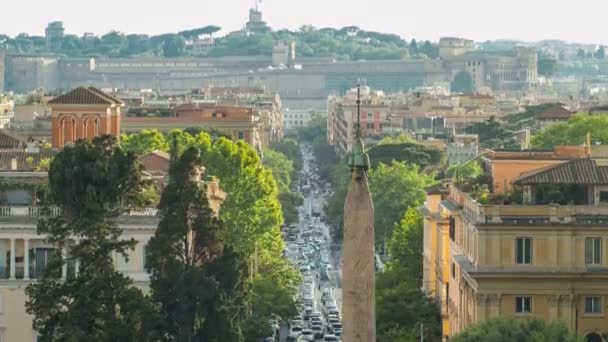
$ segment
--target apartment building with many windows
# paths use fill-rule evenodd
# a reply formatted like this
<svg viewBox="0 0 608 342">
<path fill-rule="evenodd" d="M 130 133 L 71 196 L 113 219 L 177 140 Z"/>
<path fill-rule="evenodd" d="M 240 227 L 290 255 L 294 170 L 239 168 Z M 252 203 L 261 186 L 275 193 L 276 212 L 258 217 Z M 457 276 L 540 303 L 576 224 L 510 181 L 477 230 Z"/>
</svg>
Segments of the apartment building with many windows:
<svg viewBox="0 0 608 342">
<path fill-rule="evenodd" d="M 443 325 L 443 338 L 447 340 L 472 324 L 497 316 L 534 317 L 548 322 L 560 319 L 572 330 L 583 336 L 586 341 L 604 341 L 602 337 L 608 329 L 608 228 L 608 159 L 598 158 L 592 150 L 579 158 L 557 159 L 555 151 L 537 152 L 545 155 L 546 161 L 530 159 L 532 152 L 492 151 L 486 157 L 487 176 L 496 175 L 496 168 L 511 169 L 510 175 L 501 174 L 502 178 L 490 177 L 489 194 L 479 190 L 480 184 L 473 184 L 463 181 L 446 183 L 428 190 L 426 202 L 422 209 L 424 216 L 424 290 L 440 302 Z M 524 170 L 516 165 L 530 166 L 536 164 L 535 168 Z"/>
</svg>

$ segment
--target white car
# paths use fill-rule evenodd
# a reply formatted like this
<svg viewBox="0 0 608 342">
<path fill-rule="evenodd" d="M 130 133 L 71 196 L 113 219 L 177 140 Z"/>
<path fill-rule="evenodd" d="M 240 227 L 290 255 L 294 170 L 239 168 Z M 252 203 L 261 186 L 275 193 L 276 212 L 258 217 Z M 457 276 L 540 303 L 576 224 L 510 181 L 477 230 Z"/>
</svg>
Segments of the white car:
<svg viewBox="0 0 608 342">
<path fill-rule="evenodd" d="M 313 330 L 309 329 L 305 329 L 303 330 L 302 330 L 301 334 L 298 340 L 299 341 L 314 341 L 315 339 Z"/>
<path fill-rule="evenodd" d="M 303 330 L 302 326 L 298 325 L 293 325 L 290 330 L 288 336 L 288 340 L 292 340 L 293 341 L 297 340 L 300 336 Z"/>
</svg>

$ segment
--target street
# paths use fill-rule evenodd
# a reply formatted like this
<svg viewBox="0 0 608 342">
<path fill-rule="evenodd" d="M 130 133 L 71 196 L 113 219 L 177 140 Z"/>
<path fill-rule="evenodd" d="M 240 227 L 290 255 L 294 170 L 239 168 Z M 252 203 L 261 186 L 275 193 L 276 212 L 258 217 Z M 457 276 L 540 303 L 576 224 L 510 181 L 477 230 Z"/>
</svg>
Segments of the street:
<svg viewBox="0 0 608 342">
<path fill-rule="evenodd" d="M 329 226 L 323 222 L 325 215 L 323 211 L 327 200 L 333 191 L 330 184 L 320 179 L 315 161 L 310 146 L 304 145 L 301 149 L 303 160 L 303 167 L 300 174 L 298 190 L 304 198 L 303 204 L 299 209 L 299 219 L 298 223 L 285 228 L 286 254 L 292 264 L 300 270 L 303 280 L 298 292 L 297 302 L 300 313 L 288 320 L 286 325 L 281 328 L 280 341 L 341 341 L 342 327 L 341 318 L 341 246 L 332 243 Z"/>
</svg>

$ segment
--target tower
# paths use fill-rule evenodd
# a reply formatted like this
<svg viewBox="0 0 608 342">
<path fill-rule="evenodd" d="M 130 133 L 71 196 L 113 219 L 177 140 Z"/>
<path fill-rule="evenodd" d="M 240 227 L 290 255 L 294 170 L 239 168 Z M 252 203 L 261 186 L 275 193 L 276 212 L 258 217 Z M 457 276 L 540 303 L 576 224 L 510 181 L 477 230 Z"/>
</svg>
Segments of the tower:
<svg viewBox="0 0 608 342">
<path fill-rule="evenodd" d="M 342 311 L 344 331 L 343 342 L 375 342 L 376 338 L 375 297 L 375 264 L 374 241 L 374 209 L 368 183 L 369 157 L 365 152 L 362 137 L 360 121 L 360 86 L 358 86 L 357 97 L 357 123 L 355 141 L 353 151 L 347 159 L 351 170 L 351 181 L 346 198 L 344 214 L 343 265 L 343 296 Z"/>
<path fill-rule="evenodd" d="M 66 144 L 73 143 L 81 139 L 91 139 L 97 136 L 104 135 L 112 135 L 120 139 L 120 128 L 121 108 L 125 105 L 121 100 L 94 87 L 78 87 L 49 101 L 48 104 L 52 110 L 51 121 L 52 119 L 52 144 L 53 148 L 63 148 Z"/>
</svg>

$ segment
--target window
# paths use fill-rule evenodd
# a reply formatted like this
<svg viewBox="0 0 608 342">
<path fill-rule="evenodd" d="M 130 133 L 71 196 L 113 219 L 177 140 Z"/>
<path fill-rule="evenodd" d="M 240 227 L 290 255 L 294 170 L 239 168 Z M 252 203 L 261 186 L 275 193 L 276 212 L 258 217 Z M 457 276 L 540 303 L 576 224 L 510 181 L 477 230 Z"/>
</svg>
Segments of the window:
<svg viewBox="0 0 608 342">
<path fill-rule="evenodd" d="M 600 203 L 608 203 L 608 191 L 600 191 Z"/>
<path fill-rule="evenodd" d="M 456 276 L 456 268 L 455 263 L 452 263 L 452 278 L 454 278 L 455 280 Z"/>
<path fill-rule="evenodd" d="M 452 241 L 455 241 L 455 219 L 454 217 L 450 217 L 449 220 L 449 236 Z"/>
<path fill-rule="evenodd" d="M 585 313 L 597 314 L 602 313 L 602 301 L 601 297 L 585 297 Z"/>
<path fill-rule="evenodd" d="M 147 273 L 151 273 L 150 256 L 151 253 L 149 247 L 147 243 L 143 248 L 143 265 L 144 269 Z"/>
<path fill-rule="evenodd" d="M 597 265 L 601 264 L 601 238 L 585 238 L 585 254 L 586 264 L 591 265 Z"/>
<path fill-rule="evenodd" d="M 531 238 L 516 238 L 516 264 L 532 264 L 532 242 Z"/>
<path fill-rule="evenodd" d="M 242 131 L 238 131 L 237 134 L 237 139 L 242 140 L 244 139 L 244 132 Z"/>
<path fill-rule="evenodd" d="M 367 123 L 366 126 L 367 129 L 373 129 L 374 127 L 373 128 L 373 123 Z"/>
<path fill-rule="evenodd" d="M 531 297 L 516 297 L 515 302 L 516 300 L 515 307 L 515 312 L 521 314 L 531 313 L 532 311 L 531 304 L 532 306 L 532 301 Z"/>
<path fill-rule="evenodd" d="M 373 114 L 371 113 L 367 113 L 367 117 L 368 119 L 372 119 L 373 118 Z"/>
</svg>

